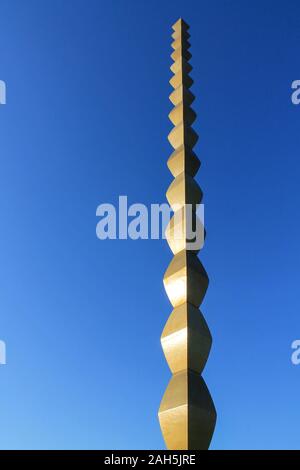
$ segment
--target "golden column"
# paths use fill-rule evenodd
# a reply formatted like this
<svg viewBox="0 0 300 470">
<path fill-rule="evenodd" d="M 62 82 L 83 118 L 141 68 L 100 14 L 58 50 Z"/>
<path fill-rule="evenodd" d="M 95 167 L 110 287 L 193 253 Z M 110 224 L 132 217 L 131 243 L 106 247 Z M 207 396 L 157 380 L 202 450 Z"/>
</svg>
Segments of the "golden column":
<svg viewBox="0 0 300 470">
<path fill-rule="evenodd" d="M 195 207 L 202 201 L 202 191 L 193 178 L 200 167 L 200 162 L 192 150 L 199 138 L 191 126 L 197 116 L 191 108 L 194 97 L 189 89 L 193 82 L 189 75 L 192 68 L 189 62 L 191 55 L 189 51 L 189 26 L 180 18 L 173 26 L 172 43 L 173 52 L 171 56 L 173 60 L 171 70 L 174 74 L 169 83 L 174 89 L 170 96 L 170 100 L 174 106 L 169 117 L 174 126 L 168 137 L 170 143 L 174 149 L 167 163 L 174 179 L 167 191 L 166 196 L 174 214 L 166 230 L 166 238 L 174 256 L 164 276 L 164 285 L 173 309 L 162 333 L 161 342 L 166 359 L 173 375 L 164 394 L 159 411 L 159 421 L 167 448 L 176 450 L 185 449 L 209 449 L 216 422 L 216 411 L 209 392 L 201 375 L 207 360 L 212 342 L 211 334 L 199 307 L 205 295 L 209 282 L 207 274 L 197 255 L 199 248 L 191 245 L 188 235 L 188 206 L 192 208 L 193 221 L 198 220 Z M 181 229 L 184 236 L 179 239 L 176 231 L 181 220 Z"/>
</svg>

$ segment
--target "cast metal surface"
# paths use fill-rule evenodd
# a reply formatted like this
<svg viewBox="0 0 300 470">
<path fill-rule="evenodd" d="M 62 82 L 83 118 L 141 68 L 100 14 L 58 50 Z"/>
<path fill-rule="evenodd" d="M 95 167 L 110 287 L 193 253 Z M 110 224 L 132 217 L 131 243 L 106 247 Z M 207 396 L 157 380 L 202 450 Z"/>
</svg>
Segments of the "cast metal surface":
<svg viewBox="0 0 300 470">
<path fill-rule="evenodd" d="M 168 116 L 174 126 L 168 137 L 170 143 L 174 150 L 167 163 L 174 178 L 166 194 L 167 200 L 175 213 L 166 231 L 167 241 L 174 256 L 164 276 L 163 282 L 173 310 L 164 328 L 161 339 L 162 347 L 167 361 L 173 375 L 168 385 L 160 405 L 159 418 L 161 429 L 167 448 L 177 450 L 186 450 L 209 449 L 216 422 L 216 411 L 209 392 L 201 375 L 205 366 L 210 351 L 212 340 L 210 332 L 203 316 L 199 309 L 208 287 L 208 276 L 197 255 L 198 250 L 191 250 L 184 229 L 187 226 L 185 204 L 192 204 L 193 208 L 202 201 L 202 191 L 193 178 L 200 167 L 200 161 L 192 150 L 199 138 L 191 126 L 197 116 L 191 107 L 194 97 L 189 89 L 193 82 L 189 74 L 192 68 L 189 62 L 190 57 L 189 26 L 180 18 L 173 26 L 172 58 L 173 62 L 171 69 L 173 73 L 170 83 L 174 90 L 169 97 L 174 107 Z M 183 237 L 179 240 L 174 233 L 176 211 L 182 211 L 178 220 L 183 220 Z"/>
</svg>

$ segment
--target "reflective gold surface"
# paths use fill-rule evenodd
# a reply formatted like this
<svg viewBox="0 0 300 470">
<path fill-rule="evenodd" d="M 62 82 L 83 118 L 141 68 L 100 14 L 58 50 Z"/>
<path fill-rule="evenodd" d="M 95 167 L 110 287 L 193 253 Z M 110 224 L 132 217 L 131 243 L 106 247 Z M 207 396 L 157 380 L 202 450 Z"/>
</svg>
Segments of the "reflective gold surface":
<svg viewBox="0 0 300 470">
<path fill-rule="evenodd" d="M 201 374 L 207 360 L 211 348 L 212 340 L 210 332 L 203 316 L 199 310 L 191 304 L 184 303 L 174 308 L 166 324 L 161 337 L 161 341 L 166 359 L 173 374 L 185 370 L 189 369 Z"/>
<path fill-rule="evenodd" d="M 183 250 L 191 249 L 190 250 L 197 253 L 204 245 L 204 241 L 205 231 L 202 222 L 194 213 L 194 217 L 196 217 L 195 224 L 195 228 L 193 234 L 189 233 L 189 223 L 190 219 L 193 214 L 192 211 L 187 211 L 186 206 L 181 209 L 176 211 L 167 226 L 165 231 L 165 235 L 170 248 L 174 255 L 175 255 Z M 195 238 L 194 234 L 197 230 L 197 234 L 198 240 L 199 245 L 195 245 L 194 248 L 189 246 L 189 242 L 194 242 Z"/>
<path fill-rule="evenodd" d="M 188 204 L 200 204 L 202 200 L 202 190 L 194 179 L 185 173 L 181 173 L 174 179 L 167 190 L 166 197 L 171 207 L 175 211 L 184 206 Z"/>
<path fill-rule="evenodd" d="M 185 302 L 188 302 L 197 307 L 199 307 L 205 295 L 209 281 L 207 274 L 202 264 L 196 254 L 186 250 L 182 250 L 173 257 L 165 273 L 163 280 L 166 292 L 173 307 L 175 307 Z"/>
<path fill-rule="evenodd" d="M 189 370 L 185 370 L 173 375 L 164 394 L 160 407 L 159 414 L 159 419 L 162 432 L 168 449 L 173 450 L 208 450 L 215 427 L 216 417 L 216 411 L 210 395 L 205 383 L 202 377 L 194 372 Z"/>
<path fill-rule="evenodd" d="M 172 153 L 167 162 L 168 167 L 170 171 L 174 177 L 178 176 L 180 173 L 184 172 L 188 174 L 193 177 L 197 172 L 200 166 L 200 162 L 199 160 L 192 150 L 187 149 L 185 146 L 181 146 L 176 150 Z"/>
<path fill-rule="evenodd" d="M 174 127 L 169 134 L 168 139 L 174 150 L 167 163 L 174 178 L 167 191 L 166 197 L 175 214 L 166 228 L 166 238 L 174 256 L 165 273 L 163 281 L 169 299 L 174 308 L 162 332 L 161 343 L 166 359 L 173 375 L 164 394 L 159 411 L 160 426 L 168 449 L 181 450 L 189 449 L 193 450 L 209 448 L 216 421 L 216 411 L 208 390 L 203 379 L 200 375 L 204 368 L 211 348 L 212 338 L 204 317 L 198 308 L 202 302 L 208 286 L 208 276 L 197 255 L 198 249 L 194 249 L 189 245 L 187 204 L 191 204 L 193 215 L 196 219 L 196 205 L 202 201 L 202 191 L 193 178 L 200 167 L 200 162 L 192 150 L 199 138 L 191 126 L 197 116 L 190 106 L 194 100 L 194 96 L 189 89 L 193 82 L 188 73 L 193 69 L 188 62 L 190 58 L 188 25 L 180 18 L 173 26 L 172 58 L 174 62 L 171 67 L 173 74 L 170 83 L 174 89 L 169 98 L 174 107 L 168 116 Z"/>
</svg>

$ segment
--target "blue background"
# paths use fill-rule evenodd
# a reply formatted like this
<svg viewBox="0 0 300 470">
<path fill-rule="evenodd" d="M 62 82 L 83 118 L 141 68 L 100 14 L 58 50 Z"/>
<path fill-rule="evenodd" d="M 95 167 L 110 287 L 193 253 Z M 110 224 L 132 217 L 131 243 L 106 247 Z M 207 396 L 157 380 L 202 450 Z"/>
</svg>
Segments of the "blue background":
<svg viewBox="0 0 300 470">
<path fill-rule="evenodd" d="M 0 448 L 57 448 L 164 449 L 156 414 L 170 375 L 158 340 L 171 308 L 162 285 L 162 276 L 172 257 L 166 241 L 101 241 L 96 238 L 96 207 L 103 202 L 117 203 L 119 195 L 127 195 L 129 203 L 162 203 L 172 177 L 165 164 L 171 150 L 166 137 L 172 126 L 167 117 L 170 110 L 169 96 L 171 25 L 181 16 L 191 25 L 195 103 L 198 118 L 194 126 L 200 136 L 196 150 L 203 164 L 197 178 L 204 192 L 207 241 L 201 257 L 211 280 L 203 308 L 215 342 L 204 374 L 218 411 L 218 423 L 211 448 L 299 448 L 300 407 L 299 403 L 300 367 L 291 365 L 291 342 L 300 337 L 300 310 L 299 135 L 300 108 L 291 104 L 291 82 L 300 78 L 300 3 L 296 1 L 165 1 L 3 0 L 0 7 L 1 79 L 7 82 L 7 105 L 0 107 L 1 146 L 0 197 L 1 228 L 0 283 L 0 336 L 7 344 L 7 366 L 0 366 Z"/>
</svg>

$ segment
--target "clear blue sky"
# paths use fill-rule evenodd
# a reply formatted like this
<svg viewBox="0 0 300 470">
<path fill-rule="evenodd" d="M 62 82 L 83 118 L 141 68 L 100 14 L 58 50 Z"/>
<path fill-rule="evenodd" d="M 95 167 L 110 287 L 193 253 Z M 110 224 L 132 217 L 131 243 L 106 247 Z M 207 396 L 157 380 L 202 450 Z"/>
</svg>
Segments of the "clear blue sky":
<svg viewBox="0 0 300 470">
<path fill-rule="evenodd" d="M 6 340 L 8 365 L 0 367 L 0 448 L 64 448 L 159 449 L 164 447 L 156 414 L 170 374 L 158 340 L 171 308 L 161 282 L 172 255 L 165 241 L 101 241 L 96 238 L 96 207 L 103 202 L 116 202 L 119 195 L 127 194 L 130 202 L 164 202 L 166 190 L 172 178 L 165 164 L 171 149 L 166 139 L 172 124 L 166 118 L 172 106 L 168 103 L 171 25 L 181 16 L 191 25 L 196 122 L 195 127 L 200 136 L 196 151 L 203 163 L 197 178 L 205 193 L 207 241 L 201 257 L 212 281 L 202 308 L 214 338 L 214 346 L 204 374 L 219 413 L 212 448 L 299 448 L 300 408 L 299 404 L 300 368 L 292 365 L 290 343 L 300 337 L 300 260 L 299 185 L 300 177 L 299 138 L 300 108 L 291 104 L 291 82 L 300 78 L 300 3 L 296 1 L 227 1 L 49 0 L 2 0 L 0 16 L 1 61 L 0 78 L 7 82 L 7 105 L 0 107 L 1 146 L 0 197 L 1 228 L 0 295 L 0 339 Z"/>
</svg>

